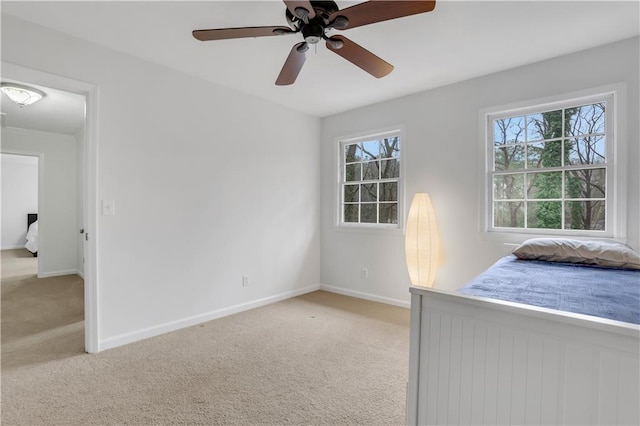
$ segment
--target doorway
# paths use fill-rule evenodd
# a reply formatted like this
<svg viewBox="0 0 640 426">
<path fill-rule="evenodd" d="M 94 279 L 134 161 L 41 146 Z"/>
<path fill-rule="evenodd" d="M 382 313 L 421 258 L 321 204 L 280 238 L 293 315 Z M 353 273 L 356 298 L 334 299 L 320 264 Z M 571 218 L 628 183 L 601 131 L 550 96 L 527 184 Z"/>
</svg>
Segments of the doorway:
<svg viewBox="0 0 640 426">
<path fill-rule="evenodd" d="M 37 263 L 38 241 L 38 225 L 37 221 L 39 190 L 39 155 L 22 155 L 10 153 L 1 153 L 0 158 L 2 206 L 2 229 L 1 248 L 4 252 L 8 250 L 15 251 L 14 257 L 34 257 L 28 262 L 23 262 L 22 269 L 31 264 L 30 272 L 34 275 L 38 274 Z"/>
<path fill-rule="evenodd" d="M 95 233 L 96 223 L 95 192 L 95 144 L 96 100 L 97 90 L 95 86 L 82 82 L 3 62 L 2 67 L 2 81 L 16 81 L 50 90 L 52 99 L 62 92 L 82 99 L 81 115 L 81 128 L 73 134 L 59 137 L 57 141 L 69 148 L 70 141 L 69 137 L 73 137 L 75 150 L 72 159 L 66 154 L 67 167 L 57 168 L 65 171 L 66 175 L 75 173 L 74 200 L 73 206 L 68 203 L 56 212 L 52 210 L 52 203 L 47 200 L 48 195 L 59 199 L 69 199 L 59 194 L 47 194 L 44 187 L 49 180 L 49 175 L 44 180 L 45 185 L 39 187 L 40 204 L 39 209 L 39 278 L 47 278 L 67 276 L 71 273 L 84 277 L 81 300 L 84 314 L 84 350 L 91 353 L 99 351 L 97 303 L 97 285 L 95 273 Z M 2 152 L 17 148 L 7 141 L 29 140 L 39 130 L 25 130 L 17 126 L 12 126 L 11 114 L 7 113 L 4 119 Z M 74 249 L 72 262 L 69 251 L 63 256 L 54 242 L 57 237 L 73 242 Z M 60 159 L 58 154 L 41 152 L 40 170 L 46 161 L 45 174 L 49 172 L 51 163 Z M 62 229 L 55 225 L 55 216 L 70 216 L 76 217 L 70 228 L 68 224 Z M 4 137 L 6 133 L 12 133 L 13 139 Z M 3 110 L 8 102 L 3 102 Z M 69 164 L 75 166 L 70 170 Z"/>
</svg>

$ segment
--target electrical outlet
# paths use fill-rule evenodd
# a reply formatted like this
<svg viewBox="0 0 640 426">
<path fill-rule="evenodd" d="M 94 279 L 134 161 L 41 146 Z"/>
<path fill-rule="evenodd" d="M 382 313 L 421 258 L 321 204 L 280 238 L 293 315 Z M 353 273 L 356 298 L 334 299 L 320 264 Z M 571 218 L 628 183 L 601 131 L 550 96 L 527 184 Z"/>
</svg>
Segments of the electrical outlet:
<svg viewBox="0 0 640 426">
<path fill-rule="evenodd" d="M 367 278 L 369 277 L 369 273 L 368 269 L 363 267 L 361 270 L 361 277 L 363 278 Z"/>
<path fill-rule="evenodd" d="M 247 276 L 243 276 L 242 279 L 242 283 L 243 287 L 245 287 L 249 286 L 249 277 Z"/>
</svg>

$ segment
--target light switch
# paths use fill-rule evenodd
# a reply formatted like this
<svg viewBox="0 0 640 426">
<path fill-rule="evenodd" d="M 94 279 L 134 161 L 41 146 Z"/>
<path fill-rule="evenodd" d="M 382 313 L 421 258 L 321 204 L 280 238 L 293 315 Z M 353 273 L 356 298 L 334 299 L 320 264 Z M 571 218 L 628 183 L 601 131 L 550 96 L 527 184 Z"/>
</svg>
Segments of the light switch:
<svg viewBox="0 0 640 426">
<path fill-rule="evenodd" d="M 102 215 L 105 216 L 113 216 L 115 213 L 115 201 L 113 200 L 103 200 L 102 203 Z"/>
</svg>

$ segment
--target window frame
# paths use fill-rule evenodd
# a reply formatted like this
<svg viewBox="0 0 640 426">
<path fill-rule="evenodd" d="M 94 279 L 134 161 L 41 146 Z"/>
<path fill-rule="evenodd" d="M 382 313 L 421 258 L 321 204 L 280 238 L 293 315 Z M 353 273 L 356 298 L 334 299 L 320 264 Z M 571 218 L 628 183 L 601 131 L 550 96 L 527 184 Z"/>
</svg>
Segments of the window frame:
<svg viewBox="0 0 640 426">
<path fill-rule="evenodd" d="M 363 132 L 353 135 L 338 137 L 334 139 L 337 163 L 336 170 L 336 194 L 335 225 L 338 230 L 353 231 L 383 231 L 388 232 L 399 231 L 403 231 L 404 227 L 405 206 L 404 181 L 404 170 L 403 159 L 405 155 L 406 145 L 403 126 L 393 126 L 393 127 Z M 345 168 L 345 158 L 344 147 L 345 145 L 374 140 L 378 140 L 392 136 L 399 136 L 400 148 L 398 157 L 399 161 L 399 174 L 398 178 L 389 178 L 383 179 L 354 181 L 350 183 L 358 183 L 377 182 L 378 184 L 391 181 L 397 181 L 397 223 L 393 224 L 383 223 L 367 223 L 343 222 L 344 208 L 344 186 L 348 183 L 344 180 Z M 381 202 L 378 200 L 375 203 L 378 207 Z"/>
<path fill-rule="evenodd" d="M 479 214 L 481 234 L 488 239 L 496 239 L 508 242 L 519 242 L 523 239 L 539 236 L 561 236 L 575 238 L 598 238 L 626 240 L 626 125 L 626 112 L 623 107 L 626 103 L 626 84 L 614 85 L 540 99 L 531 100 L 509 105 L 487 108 L 480 111 L 480 135 L 481 159 L 479 187 L 481 213 Z M 605 136 L 606 140 L 606 163 L 602 165 L 594 165 L 587 168 L 606 168 L 606 212 L 605 231 L 560 229 L 494 227 L 494 193 L 493 189 L 494 163 L 493 121 L 503 118 L 516 117 L 605 101 L 607 103 Z M 540 172 L 572 169 L 564 165 L 560 167 L 535 169 Z M 527 173 L 529 169 L 522 169 L 520 173 Z"/>
</svg>

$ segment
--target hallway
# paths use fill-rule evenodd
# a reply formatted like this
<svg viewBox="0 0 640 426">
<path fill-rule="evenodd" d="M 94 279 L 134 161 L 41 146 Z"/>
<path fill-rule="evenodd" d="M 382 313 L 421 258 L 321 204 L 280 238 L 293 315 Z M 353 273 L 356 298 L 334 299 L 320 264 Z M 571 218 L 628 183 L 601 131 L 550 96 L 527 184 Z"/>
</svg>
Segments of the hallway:
<svg viewBox="0 0 640 426">
<path fill-rule="evenodd" d="M 26 249 L 2 250 L 1 255 L 2 275 L 1 290 L 2 372 L 4 373 L 15 367 L 71 356 L 84 353 L 84 281 L 77 275 L 69 275 L 39 279 L 36 275 L 38 261 Z"/>
</svg>

